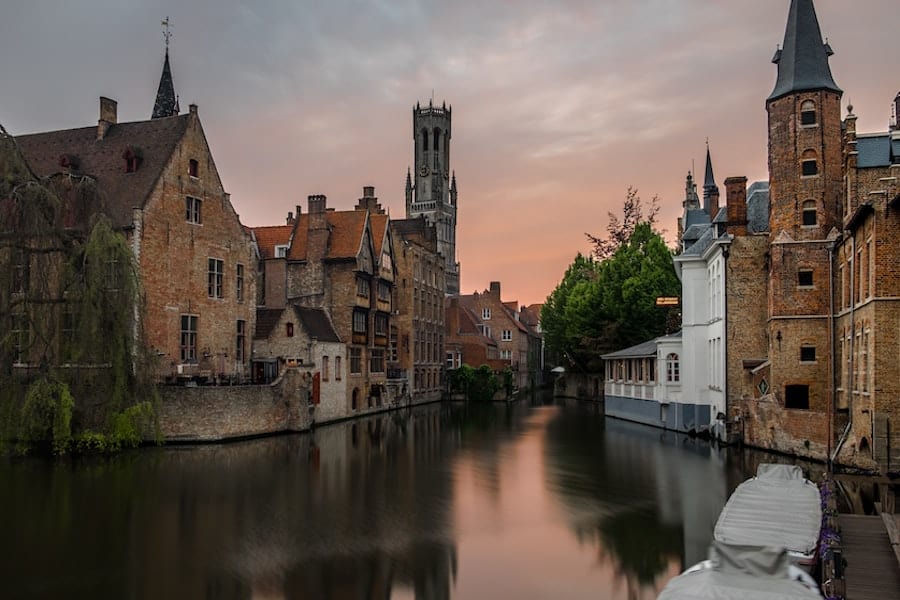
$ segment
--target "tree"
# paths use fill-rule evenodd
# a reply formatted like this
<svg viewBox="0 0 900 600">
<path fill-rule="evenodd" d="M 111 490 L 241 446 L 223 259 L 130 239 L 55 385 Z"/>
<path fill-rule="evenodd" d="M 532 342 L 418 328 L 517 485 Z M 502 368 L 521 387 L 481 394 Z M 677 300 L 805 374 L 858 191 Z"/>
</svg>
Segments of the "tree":
<svg viewBox="0 0 900 600">
<path fill-rule="evenodd" d="M 628 188 L 621 221 L 611 212 L 607 238 L 588 236 L 594 245 L 594 258 L 577 255 L 558 286 L 549 296 L 542 311 L 542 324 L 548 349 L 556 362 L 581 371 L 597 371 L 602 365 L 600 355 L 657 337 L 666 331 L 666 313 L 655 306 L 656 298 L 660 296 L 678 296 L 681 287 L 673 267 L 672 254 L 654 225 L 658 209 L 656 197 L 652 200 L 650 213 L 645 217 L 636 189 Z"/>
<path fill-rule="evenodd" d="M 139 279 L 133 256 L 123 233 L 113 229 L 105 215 L 103 198 L 92 177 L 69 172 L 38 179 L 16 149 L 14 140 L 0 126 L 0 324 L 0 443 L 13 440 L 23 452 L 33 445 L 51 442 L 53 451 L 59 454 L 85 442 L 93 449 L 111 449 L 135 445 L 155 433 L 155 406 L 158 397 L 153 380 L 153 357 L 140 343 L 139 321 L 134 318 L 140 311 Z"/>
</svg>

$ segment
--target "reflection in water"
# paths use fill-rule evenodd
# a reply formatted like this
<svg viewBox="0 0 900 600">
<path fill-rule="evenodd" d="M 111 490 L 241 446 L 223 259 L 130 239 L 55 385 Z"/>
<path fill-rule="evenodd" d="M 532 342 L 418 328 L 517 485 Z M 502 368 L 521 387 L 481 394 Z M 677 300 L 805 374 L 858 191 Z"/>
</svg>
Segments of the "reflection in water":
<svg viewBox="0 0 900 600">
<path fill-rule="evenodd" d="M 522 403 L 511 405 L 431 405 L 323 427 L 311 433 L 225 444 L 148 449 L 111 458 L 51 462 L 38 459 L 0 460 L 0 527 L 5 541 L 0 552 L 0 597 L 135 598 L 536 598 L 649 598 L 683 567 L 704 558 L 717 514 L 729 493 L 759 462 L 748 453 L 730 455 L 701 441 L 604 418 L 591 405 L 556 406 Z"/>
</svg>

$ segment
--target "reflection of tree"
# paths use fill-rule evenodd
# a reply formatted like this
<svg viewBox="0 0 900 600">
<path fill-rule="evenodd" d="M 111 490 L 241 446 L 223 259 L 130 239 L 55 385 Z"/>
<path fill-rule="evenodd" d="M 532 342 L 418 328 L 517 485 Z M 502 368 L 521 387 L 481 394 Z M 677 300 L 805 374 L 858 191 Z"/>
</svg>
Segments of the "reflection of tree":
<svg viewBox="0 0 900 600">
<path fill-rule="evenodd" d="M 682 527 L 662 524 L 656 511 L 634 510 L 610 515 L 596 524 L 599 540 L 616 559 L 623 570 L 629 574 L 636 576 L 638 581 L 643 584 L 652 584 L 665 571 L 672 558 L 680 559 L 683 547 Z"/>
</svg>

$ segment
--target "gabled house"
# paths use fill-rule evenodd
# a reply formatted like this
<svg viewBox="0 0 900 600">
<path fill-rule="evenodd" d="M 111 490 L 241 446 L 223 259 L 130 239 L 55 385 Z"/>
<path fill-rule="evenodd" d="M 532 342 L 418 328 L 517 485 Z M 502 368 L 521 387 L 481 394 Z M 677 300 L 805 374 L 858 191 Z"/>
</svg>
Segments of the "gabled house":
<svg viewBox="0 0 900 600">
<path fill-rule="evenodd" d="M 133 252 L 141 284 L 143 310 L 137 312 L 145 342 L 160 357 L 160 378 L 172 381 L 178 378 L 200 378 L 205 381 L 245 379 L 249 371 L 249 338 L 255 326 L 255 249 L 224 189 L 202 127 L 197 106 L 192 104 L 187 114 L 178 114 L 177 104 L 166 100 L 174 97 L 167 55 L 154 114 L 150 120 L 119 123 L 116 101 L 101 96 L 99 120 L 97 126 L 16 136 L 16 143 L 37 176 L 68 173 L 93 177 L 104 203 L 104 211 L 115 229 L 124 233 Z"/>
</svg>

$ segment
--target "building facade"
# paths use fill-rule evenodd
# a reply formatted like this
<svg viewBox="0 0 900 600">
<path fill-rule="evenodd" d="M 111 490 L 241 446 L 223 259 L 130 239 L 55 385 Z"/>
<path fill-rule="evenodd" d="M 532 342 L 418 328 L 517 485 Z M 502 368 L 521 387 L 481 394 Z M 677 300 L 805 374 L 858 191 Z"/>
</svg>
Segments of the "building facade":
<svg viewBox="0 0 900 600">
<path fill-rule="evenodd" d="M 411 219 L 423 216 L 436 228 L 438 253 L 444 258 L 445 290 L 448 295 L 458 294 L 460 290 L 459 264 L 456 257 L 457 189 L 455 174 L 450 167 L 450 149 L 452 108 L 445 105 L 437 107 L 430 102 L 428 106 L 416 105 L 413 109 L 414 165 L 412 175 L 408 170 L 406 184 L 406 218 Z"/>
</svg>

